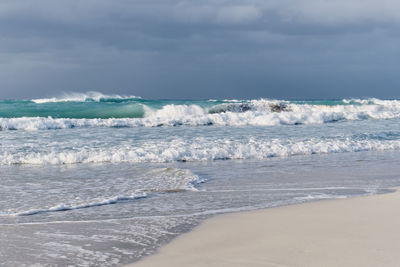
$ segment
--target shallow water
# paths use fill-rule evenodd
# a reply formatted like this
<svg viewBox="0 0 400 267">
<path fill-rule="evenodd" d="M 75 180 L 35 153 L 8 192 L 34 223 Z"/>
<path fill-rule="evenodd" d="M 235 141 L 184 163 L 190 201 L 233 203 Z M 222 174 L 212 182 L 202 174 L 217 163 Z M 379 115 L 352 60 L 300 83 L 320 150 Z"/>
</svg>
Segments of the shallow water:
<svg viewBox="0 0 400 267">
<path fill-rule="evenodd" d="M 361 152 L 355 153 L 302 156 L 289 158 L 246 161 L 226 161 L 155 164 L 80 164 L 68 166 L 1 166 L 1 172 L 3 177 L 1 189 L 2 200 L 0 204 L 3 214 L 0 218 L 0 257 L 6 266 L 21 266 L 36 263 L 54 265 L 111 266 L 132 262 L 150 253 L 176 236 L 191 229 L 204 219 L 215 214 L 299 203 L 314 200 L 346 197 L 387 192 L 388 187 L 400 185 L 399 152 Z M 203 182 L 187 190 L 148 190 L 153 188 L 165 186 L 156 176 L 148 177 L 150 183 L 142 183 L 149 170 L 160 172 L 170 172 Z M 147 190 L 147 196 L 141 198 L 121 198 L 133 189 L 137 190 L 141 186 Z M 70 207 L 67 209 L 51 209 L 58 206 Z M 116 198 L 115 202 L 103 201 Z"/>
<path fill-rule="evenodd" d="M 270 100 L 178 101 L 168 100 L 156 101 L 127 97 L 97 95 L 93 93 L 58 99 L 43 99 L 31 101 L 0 101 L 0 261 L 6 266 L 64 266 L 69 264 L 79 266 L 115 266 L 135 261 L 149 254 L 178 235 L 191 229 L 205 219 L 216 214 L 300 203 L 316 200 L 339 198 L 388 192 L 389 188 L 400 185 L 399 171 L 400 145 L 400 104 L 395 100 L 380 100 L 284 101 Z M 111 117 L 117 111 L 136 115 L 128 118 Z M 23 113 L 13 116 L 11 106 Z M 102 118 L 90 118 L 94 114 Z"/>
</svg>

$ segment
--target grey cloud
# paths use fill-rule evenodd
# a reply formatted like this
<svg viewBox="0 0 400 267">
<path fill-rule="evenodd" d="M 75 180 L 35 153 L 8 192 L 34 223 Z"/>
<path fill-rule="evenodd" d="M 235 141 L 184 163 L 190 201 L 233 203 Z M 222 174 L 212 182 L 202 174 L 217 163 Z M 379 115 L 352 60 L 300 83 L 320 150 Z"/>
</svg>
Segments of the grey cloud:
<svg viewBox="0 0 400 267">
<path fill-rule="evenodd" d="M 155 0 L 78 0 L 66 0 L 15 1 L 5 0 L 0 3 L 0 93 L 5 97 L 19 97 L 37 93 L 51 95 L 53 91 L 75 91 L 96 90 L 115 93 L 125 93 L 157 98 L 226 97 L 324 97 L 368 95 L 397 96 L 396 86 L 400 84 L 395 78 L 394 70 L 400 67 L 397 62 L 399 14 L 400 3 L 396 1 L 348 0 L 327 1 L 319 0 L 205 0 L 201 1 Z M 380 84 L 387 84 L 377 91 L 376 86 Z"/>
</svg>

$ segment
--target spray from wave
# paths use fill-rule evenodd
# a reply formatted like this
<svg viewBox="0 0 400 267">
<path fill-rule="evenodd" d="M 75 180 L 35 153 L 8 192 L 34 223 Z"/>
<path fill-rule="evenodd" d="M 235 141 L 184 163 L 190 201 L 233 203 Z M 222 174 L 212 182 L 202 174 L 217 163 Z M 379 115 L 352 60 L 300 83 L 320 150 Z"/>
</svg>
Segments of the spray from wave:
<svg viewBox="0 0 400 267">
<path fill-rule="evenodd" d="M 139 102 L 121 105 L 115 104 L 96 107 L 97 109 L 86 107 L 82 107 L 88 118 L 55 118 L 51 116 L 45 117 L 26 117 L 0 118 L 0 130 L 40 130 L 97 127 L 147 127 L 170 126 L 205 126 L 209 125 L 224 126 L 263 126 L 320 124 L 344 121 L 377 120 L 382 120 L 400 118 L 400 102 L 396 100 L 369 100 L 368 104 L 343 104 L 337 105 L 301 103 L 261 99 L 237 103 L 221 103 L 209 105 L 213 102 L 190 104 L 171 103 L 158 101 L 147 101 L 148 103 Z M 68 111 L 76 115 L 78 111 Z M 109 115 L 116 115 L 109 119 Z"/>
<path fill-rule="evenodd" d="M 115 94 L 113 94 L 109 95 L 94 91 L 88 91 L 90 92 L 82 93 L 64 93 L 62 96 L 58 97 L 46 98 L 36 99 L 32 99 L 31 101 L 38 104 L 48 103 L 67 102 L 87 102 L 116 101 L 120 100 L 137 99 L 141 97 L 135 96 L 123 96 Z"/>
<path fill-rule="evenodd" d="M 316 101 L 294 101 L 265 99 L 247 100 L 148 100 L 133 96 L 107 95 L 95 91 L 84 93 L 71 93 L 57 98 L 35 99 L 31 101 L 0 101 L 0 130 L 40 130 L 97 127 L 147 127 L 170 126 L 206 126 L 210 125 L 223 126 L 263 126 L 320 124 L 344 121 L 350 121 L 374 119 L 378 120 L 400 118 L 400 101 L 396 100 L 364 99 L 352 99 Z"/>
</svg>

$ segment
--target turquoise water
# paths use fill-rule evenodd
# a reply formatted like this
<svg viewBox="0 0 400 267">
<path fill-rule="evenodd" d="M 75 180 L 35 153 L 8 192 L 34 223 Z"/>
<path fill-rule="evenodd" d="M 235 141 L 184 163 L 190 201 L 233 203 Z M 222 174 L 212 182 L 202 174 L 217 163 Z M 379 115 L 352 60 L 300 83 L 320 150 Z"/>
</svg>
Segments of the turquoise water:
<svg viewBox="0 0 400 267">
<path fill-rule="evenodd" d="M 143 118 L 147 116 L 151 116 L 153 112 L 157 112 L 170 105 L 177 106 L 188 106 L 195 105 L 205 110 L 205 113 L 221 113 L 229 111 L 236 112 L 241 112 L 250 110 L 257 111 L 257 102 L 262 100 L 149 100 L 136 97 L 110 97 L 102 95 L 95 98 L 84 95 L 80 98 L 60 98 L 25 100 L 0 100 L 0 118 L 37 117 L 67 118 L 84 119 L 88 119 L 99 118 L 103 119 L 114 118 Z M 286 101 L 270 100 L 269 103 L 264 104 L 264 108 L 267 109 L 270 103 L 270 108 L 276 105 L 287 105 L 291 104 L 296 105 L 331 106 L 362 105 L 358 100 L 324 100 L 302 101 Z M 373 100 L 368 104 L 374 104 Z"/>
<path fill-rule="evenodd" d="M 116 266 L 137 260 L 151 253 L 176 236 L 191 229 L 203 220 L 214 214 L 292 204 L 321 199 L 339 198 L 387 192 L 389 187 L 400 185 L 398 161 L 400 153 L 400 100 L 364 99 L 295 101 L 267 99 L 235 100 L 148 100 L 132 96 L 106 95 L 94 92 L 84 94 L 69 94 L 56 98 L 21 100 L 0 100 L 0 261 L 9 267 L 37 264 L 55 266 Z"/>
<path fill-rule="evenodd" d="M 100 99 L 98 102 L 88 98 L 86 101 L 66 101 L 54 102 L 36 103 L 33 101 L 7 100 L 0 100 L 0 117 L 6 118 L 25 117 L 42 117 L 65 118 L 84 118 L 88 119 L 99 118 L 143 118 L 145 115 L 145 109 L 146 107 L 151 110 L 157 110 L 167 105 L 191 105 L 195 104 L 205 108 L 216 104 L 206 101 L 185 101 L 181 100 L 177 101 L 169 100 L 148 100 L 136 98 L 131 98 L 127 99 Z"/>
</svg>

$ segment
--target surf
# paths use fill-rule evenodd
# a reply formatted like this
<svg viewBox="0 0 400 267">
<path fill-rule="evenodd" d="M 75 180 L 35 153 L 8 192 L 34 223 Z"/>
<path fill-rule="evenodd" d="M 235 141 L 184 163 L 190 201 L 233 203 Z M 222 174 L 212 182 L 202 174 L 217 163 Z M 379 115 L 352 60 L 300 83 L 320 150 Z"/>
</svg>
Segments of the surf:
<svg viewBox="0 0 400 267">
<path fill-rule="evenodd" d="M 0 100 L 0 130 L 48 130 L 74 128 L 113 127 L 146 127 L 203 126 L 265 126 L 322 124 L 338 122 L 368 120 L 383 120 L 400 118 L 400 101 L 396 100 L 366 99 L 320 100 L 307 100 L 297 101 L 266 99 L 240 100 L 235 99 L 229 100 L 156 100 L 144 99 L 136 96 L 108 95 L 97 92 L 90 92 L 86 93 L 71 93 L 58 97 L 27 100 Z"/>
</svg>

